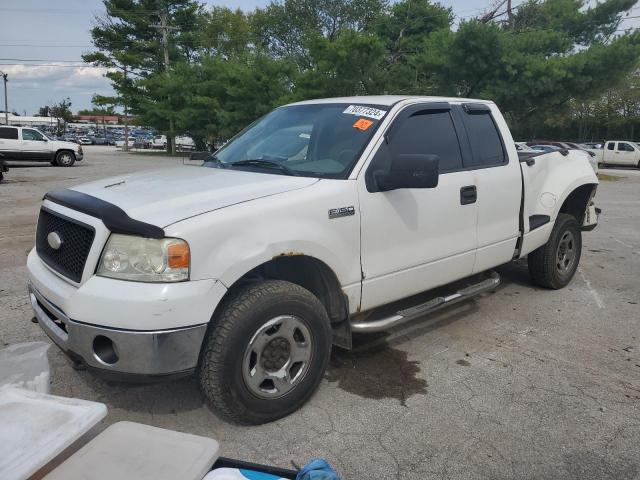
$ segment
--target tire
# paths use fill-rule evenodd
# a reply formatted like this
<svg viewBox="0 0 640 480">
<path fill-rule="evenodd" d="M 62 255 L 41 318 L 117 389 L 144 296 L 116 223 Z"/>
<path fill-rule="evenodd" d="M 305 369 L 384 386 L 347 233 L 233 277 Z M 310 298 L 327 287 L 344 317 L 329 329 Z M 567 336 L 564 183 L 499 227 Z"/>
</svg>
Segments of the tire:
<svg viewBox="0 0 640 480">
<path fill-rule="evenodd" d="M 62 167 L 71 167 L 75 162 L 75 155 L 73 152 L 66 150 L 58 151 L 55 158 L 55 165 Z"/>
<path fill-rule="evenodd" d="M 242 287 L 223 303 L 220 311 L 215 314 L 203 343 L 198 371 L 200 386 L 209 403 L 223 417 L 238 424 L 253 425 L 267 423 L 286 416 L 298 409 L 310 398 L 322 379 L 331 354 L 332 332 L 327 312 L 319 300 L 307 290 L 295 284 L 279 280 L 267 280 Z M 288 372 L 285 379 L 280 378 L 284 372 Z"/>
<path fill-rule="evenodd" d="M 532 252 L 528 256 L 528 266 L 533 282 L 548 289 L 560 289 L 566 286 L 574 276 L 580 261 L 582 244 L 581 239 L 581 231 L 575 217 L 567 214 L 559 214 L 547 243 Z"/>
</svg>

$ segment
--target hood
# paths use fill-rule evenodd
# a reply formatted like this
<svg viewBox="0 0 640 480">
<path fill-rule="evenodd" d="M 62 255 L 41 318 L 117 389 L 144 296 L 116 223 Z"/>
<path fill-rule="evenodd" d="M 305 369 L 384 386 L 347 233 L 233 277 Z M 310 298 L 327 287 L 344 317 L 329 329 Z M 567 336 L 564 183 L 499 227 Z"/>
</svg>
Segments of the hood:
<svg viewBox="0 0 640 480">
<path fill-rule="evenodd" d="M 126 212 L 131 218 L 162 227 L 190 217 L 236 204 L 293 190 L 307 187 L 317 182 L 316 178 L 289 176 L 191 166 L 142 172 L 114 177 L 72 187 L 71 189 L 103 200 L 118 206 Z"/>
<path fill-rule="evenodd" d="M 56 149 L 62 149 L 60 148 L 70 149 L 76 151 L 78 151 L 80 145 L 76 143 L 68 141 L 58 140 L 49 140 L 51 147 L 52 147 Z"/>
</svg>

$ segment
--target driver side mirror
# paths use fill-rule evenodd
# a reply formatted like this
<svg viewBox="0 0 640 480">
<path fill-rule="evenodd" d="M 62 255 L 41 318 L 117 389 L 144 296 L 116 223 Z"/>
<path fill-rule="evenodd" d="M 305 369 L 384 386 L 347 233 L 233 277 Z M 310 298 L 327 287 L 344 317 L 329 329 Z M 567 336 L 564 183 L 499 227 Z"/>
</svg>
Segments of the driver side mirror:
<svg viewBox="0 0 640 480">
<path fill-rule="evenodd" d="M 375 172 L 375 181 L 379 191 L 389 191 L 398 189 L 417 188 L 434 188 L 438 186 L 439 172 L 439 164 L 440 156 L 431 154 L 403 154 L 395 156 L 391 160 L 390 168 L 388 172 Z"/>
</svg>

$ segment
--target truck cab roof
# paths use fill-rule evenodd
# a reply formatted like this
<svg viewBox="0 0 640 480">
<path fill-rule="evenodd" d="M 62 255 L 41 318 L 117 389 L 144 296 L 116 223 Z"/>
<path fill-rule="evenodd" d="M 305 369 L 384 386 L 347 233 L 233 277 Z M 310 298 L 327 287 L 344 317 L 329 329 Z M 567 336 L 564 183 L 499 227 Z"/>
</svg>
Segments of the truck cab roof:
<svg viewBox="0 0 640 480">
<path fill-rule="evenodd" d="M 455 97 L 423 96 L 397 95 L 381 95 L 375 96 L 359 96 L 341 97 L 327 98 L 307 100 L 290 104 L 291 105 L 320 104 L 318 103 L 356 103 L 372 105 L 391 106 L 402 101 L 408 100 L 412 100 L 416 102 L 440 102 L 461 103 L 468 102 L 490 104 L 494 103 L 486 100 Z"/>
</svg>

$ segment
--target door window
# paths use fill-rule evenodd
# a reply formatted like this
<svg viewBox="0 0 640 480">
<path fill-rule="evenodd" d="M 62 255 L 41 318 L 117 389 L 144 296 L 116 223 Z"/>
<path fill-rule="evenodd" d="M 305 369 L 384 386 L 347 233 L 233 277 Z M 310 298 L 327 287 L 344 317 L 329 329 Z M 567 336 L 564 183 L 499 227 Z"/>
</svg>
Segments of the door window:
<svg viewBox="0 0 640 480">
<path fill-rule="evenodd" d="M 634 149 L 631 145 L 627 143 L 619 142 L 618 145 L 618 150 L 621 151 L 628 152 L 632 152 L 635 150 Z"/>
<path fill-rule="evenodd" d="M 0 139 L 10 139 L 17 140 L 18 138 L 18 132 L 17 128 L 5 127 L 0 127 Z"/>
<path fill-rule="evenodd" d="M 387 160 L 409 154 L 430 155 L 437 155 L 439 159 L 439 172 L 444 173 L 454 171 L 462 168 L 462 158 L 457 135 L 452 119 L 449 112 L 418 111 L 405 120 L 398 127 L 389 145 L 389 152 L 390 156 Z"/>
<path fill-rule="evenodd" d="M 607 144 L 607 149 L 613 151 L 615 148 L 615 142 L 611 142 Z"/>
<path fill-rule="evenodd" d="M 498 130 L 488 109 L 487 110 L 473 111 L 464 114 L 464 120 L 471 148 L 473 162 L 472 166 L 478 168 L 496 166 L 502 165 L 506 163 L 506 157 L 501 137 Z"/>
<path fill-rule="evenodd" d="M 28 140 L 43 141 L 44 139 L 43 135 L 38 132 L 34 130 L 27 129 L 23 129 L 22 134 L 23 140 Z"/>
</svg>

